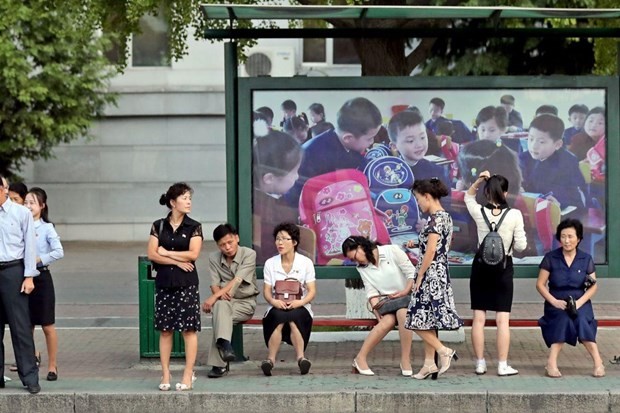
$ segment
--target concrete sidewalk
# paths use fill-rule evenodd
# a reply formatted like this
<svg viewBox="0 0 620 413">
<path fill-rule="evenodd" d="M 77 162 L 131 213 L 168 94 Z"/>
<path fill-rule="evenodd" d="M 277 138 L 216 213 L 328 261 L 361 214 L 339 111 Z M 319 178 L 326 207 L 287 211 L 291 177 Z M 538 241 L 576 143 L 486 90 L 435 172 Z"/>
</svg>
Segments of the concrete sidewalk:
<svg viewBox="0 0 620 413">
<path fill-rule="evenodd" d="M 383 341 L 372 354 L 368 362 L 377 375 L 371 378 L 350 374 L 352 360 L 359 348 L 360 342 L 318 341 L 316 332 L 306 352 L 313 364 L 310 374 L 300 377 L 291 347 L 283 345 L 272 377 L 263 377 L 259 363 L 267 355 L 261 328 L 245 326 L 244 330 L 246 362 L 232 363 L 230 375 L 219 379 L 207 379 L 206 352 L 211 339 L 210 318 L 203 315 L 203 330 L 199 335 L 199 351 L 196 371 L 198 379 L 192 392 L 158 392 L 160 373 L 158 359 L 139 359 L 137 277 L 137 256 L 144 253 L 145 244 L 127 243 L 65 243 L 65 259 L 52 266 L 57 294 L 57 323 L 59 339 L 59 381 L 46 382 L 47 362 L 44 350 L 41 374 L 42 393 L 30 396 L 22 387 L 16 373 L 5 371 L 13 380 L 0 390 L 0 412 L 212 412 L 292 413 L 317 412 L 575 412 L 620 412 L 620 366 L 608 362 L 620 353 L 620 329 L 599 328 L 598 344 L 607 368 L 607 377 L 600 379 L 591 378 L 592 364 L 584 347 L 566 347 L 560 358 L 561 379 L 545 378 L 544 371 L 547 354 L 539 329 L 513 329 L 510 363 L 521 372 L 518 376 L 502 378 L 495 375 L 496 357 L 494 329 L 488 329 L 486 346 L 490 372 L 483 376 L 475 376 L 469 329 L 465 329 L 465 342 L 453 344 L 460 357 L 450 370 L 436 381 L 419 381 L 399 376 L 399 341 Z M 328 297 L 344 298 L 342 281 L 323 280 L 319 287 L 325 291 L 313 306 L 316 316 L 343 316 L 345 305 Z M 524 280 L 516 290 L 513 318 L 538 318 L 542 313 L 542 299 L 531 294 L 524 298 L 530 302 L 519 302 L 522 287 L 532 289 L 531 280 Z M 596 318 L 620 318 L 620 308 L 617 290 L 608 287 L 599 294 L 611 298 L 594 302 Z M 422 364 L 422 343 L 415 341 L 413 347 L 413 365 L 416 372 Z M 180 381 L 183 361 L 174 359 L 172 383 Z M 466 300 L 457 299 L 458 312 L 465 317 L 472 315 Z M 6 363 L 14 360 L 8 331 L 5 335 Z M 458 280 L 457 295 L 467 297 L 466 280 Z M 45 350 L 42 332 L 38 328 L 35 335 L 37 349 Z M 206 243 L 199 269 L 206 269 L 206 253 L 214 248 Z M 208 289 L 206 273 L 201 272 L 201 292 Z M 255 317 L 261 316 L 265 306 L 259 305 Z M 609 285 L 617 285 L 616 280 L 609 280 Z"/>
</svg>

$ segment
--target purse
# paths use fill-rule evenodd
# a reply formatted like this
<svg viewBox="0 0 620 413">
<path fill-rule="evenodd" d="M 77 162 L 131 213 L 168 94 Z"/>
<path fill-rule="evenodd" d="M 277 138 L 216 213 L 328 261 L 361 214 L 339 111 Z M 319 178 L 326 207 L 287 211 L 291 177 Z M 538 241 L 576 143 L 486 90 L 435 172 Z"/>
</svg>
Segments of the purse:
<svg viewBox="0 0 620 413">
<path fill-rule="evenodd" d="M 586 290 L 586 291 L 594 285 L 596 284 L 597 280 L 590 275 L 589 274 L 586 276 L 586 280 L 584 282 L 584 290 Z"/>
<path fill-rule="evenodd" d="M 395 298 L 390 298 L 385 296 L 381 300 L 374 305 L 372 309 L 374 312 L 375 310 L 381 315 L 386 315 L 384 314 L 394 313 L 398 310 L 404 308 L 408 308 L 410 301 L 410 297 L 406 296 Z"/>
<path fill-rule="evenodd" d="M 567 303 L 566 311 L 570 317 L 570 318 L 575 319 L 578 315 L 578 311 L 576 307 L 576 302 L 574 298 L 575 297 L 570 296 L 565 300 Z"/>
<path fill-rule="evenodd" d="M 279 280 L 275 282 L 274 290 L 275 290 L 274 298 L 286 302 L 290 302 L 296 300 L 301 300 L 303 293 L 301 282 L 294 278 L 287 278 L 284 280 Z"/>
</svg>

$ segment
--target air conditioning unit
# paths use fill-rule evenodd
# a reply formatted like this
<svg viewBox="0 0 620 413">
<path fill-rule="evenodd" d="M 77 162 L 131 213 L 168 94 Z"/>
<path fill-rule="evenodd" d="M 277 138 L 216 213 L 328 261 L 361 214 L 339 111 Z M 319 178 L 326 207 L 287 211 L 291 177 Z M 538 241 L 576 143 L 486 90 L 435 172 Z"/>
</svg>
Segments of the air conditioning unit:
<svg viewBox="0 0 620 413">
<path fill-rule="evenodd" d="M 252 77 L 268 76 L 275 77 L 291 77 L 296 74 L 295 61 L 295 50 L 291 47 L 257 47 L 250 50 L 246 61 L 242 68 L 241 72 L 241 76 Z"/>
</svg>

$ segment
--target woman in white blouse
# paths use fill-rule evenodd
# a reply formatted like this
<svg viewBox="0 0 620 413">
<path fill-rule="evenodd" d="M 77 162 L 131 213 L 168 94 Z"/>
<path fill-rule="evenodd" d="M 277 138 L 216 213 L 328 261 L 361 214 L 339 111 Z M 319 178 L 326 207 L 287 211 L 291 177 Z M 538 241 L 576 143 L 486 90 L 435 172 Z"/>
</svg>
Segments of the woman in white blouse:
<svg viewBox="0 0 620 413">
<path fill-rule="evenodd" d="M 308 373 L 312 363 L 305 357 L 304 352 L 308 344 L 312 327 L 313 315 L 310 303 L 316 296 L 315 274 L 314 265 L 310 259 L 298 253 L 297 249 L 300 241 L 300 232 L 298 227 L 291 223 L 281 223 L 275 227 L 273 234 L 277 249 L 279 254 L 267 260 L 264 266 L 264 282 L 263 295 L 269 306 L 263 318 L 263 331 L 265 342 L 268 348 L 268 358 L 261 363 L 261 369 L 266 376 L 271 376 L 279 348 L 282 341 L 294 347 L 300 372 L 303 376 Z M 275 298 L 275 285 L 277 281 L 281 281 L 293 278 L 301 283 L 302 289 L 301 299 L 286 301 Z"/>
<path fill-rule="evenodd" d="M 415 275 L 415 268 L 400 247 L 395 245 L 379 245 L 361 236 L 351 236 L 344 241 L 342 246 L 343 254 L 349 259 L 357 263 L 357 269 L 363 281 L 370 306 L 373 308 L 383 296 L 394 298 L 408 296 L 413 286 Z M 412 371 L 410 357 L 413 331 L 405 328 L 405 323 L 407 312 L 407 306 L 390 313 L 380 315 L 377 310 L 373 310 L 378 322 L 368 335 L 353 362 L 353 372 L 369 376 L 374 375 L 367 362 L 368 353 L 398 324 L 401 348 L 401 358 L 400 367 L 402 376 L 412 376 Z"/>
<path fill-rule="evenodd" d="M 492 175 L 487 171 L 483 171 L 465 194 L 465 203 L 469 212 L 476 224 L 479 245 L 490 231 L 484 217 L 486 216 L 491 224 L 497 224 L 505 214 L 505 218 L 498 229 L 507 256 L 505 262 L 492 266 L 485 264 L 477 253 L 473 261 L 470 280 L 471 307 L 473 311 L 472 340 L 476 361 L 475 374 L 486 374 L 487 369 L 484 353 L 484 329 L 486 318 L 486 311 L 496 311 L 498 365 L 497 372 L 498 376 L 508 376 L 518 374 L 518 370 L 511 367 L 507 362 L 510 343 L 509 321 L 513 296 L 513 276 L 512 251 L 523 251 L 527 245 L 522 213 L 517 209 L 511 209 L 508 205 L 506 199 L 509 184 L 507 179 L 500 175 Z M 476 193 L 483 183 L 487 204 L 483 207 L 476 202 Z"/>
</svg>

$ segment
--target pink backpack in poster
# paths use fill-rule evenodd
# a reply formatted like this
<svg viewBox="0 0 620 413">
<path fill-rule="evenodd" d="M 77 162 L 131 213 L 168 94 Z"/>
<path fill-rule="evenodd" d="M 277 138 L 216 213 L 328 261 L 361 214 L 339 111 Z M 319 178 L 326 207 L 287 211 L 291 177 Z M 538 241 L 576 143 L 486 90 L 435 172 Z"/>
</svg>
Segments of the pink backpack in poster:
<svg viewBox="0 0 620 413">
<path fill-rule="evenodd" d="M 299 210 L 301 223 L 315 232 L 317 239 L 317 252 L 316 263 L 323 266 L 332 259 L 344 259 L 341 246 L 344 240 L 351 235 L 361 235 L 383 243 L 389 243 L 390 239 L 381 214 L 374 208 L 365 175 L 360 171 L 353 169 L 342 169 L 311 178 L 304 184 L 299 201 Z"/>
</svg>

